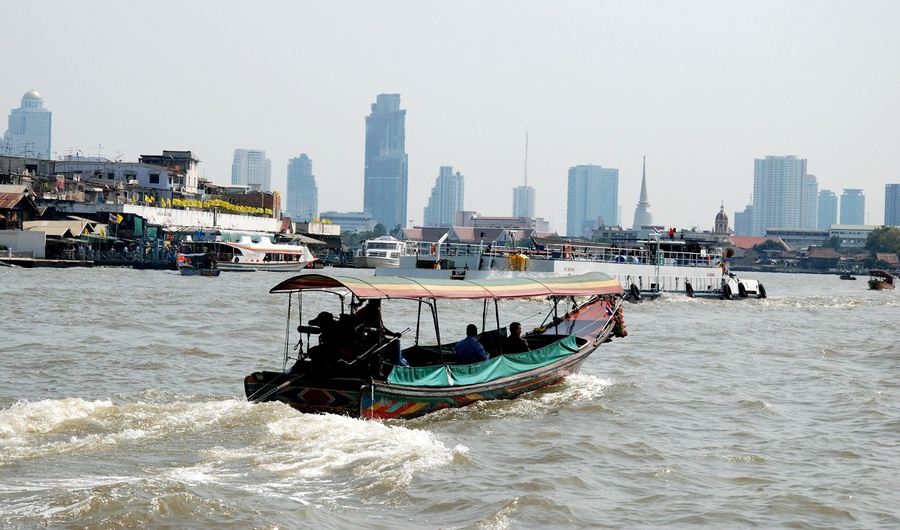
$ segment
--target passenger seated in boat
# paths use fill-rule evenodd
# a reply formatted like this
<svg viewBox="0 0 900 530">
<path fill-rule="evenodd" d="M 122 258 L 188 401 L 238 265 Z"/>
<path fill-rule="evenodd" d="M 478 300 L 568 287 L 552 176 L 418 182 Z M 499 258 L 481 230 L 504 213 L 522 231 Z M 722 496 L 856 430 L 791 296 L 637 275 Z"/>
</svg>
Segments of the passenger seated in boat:
<svg viewBox="0 0 900 530">
<path fill-rule="evenodd" d="M 484 361 L 489 358 L 482 345 L 475 338 L 478 334 L 477 327 L 473 324 L 468 324 L 466 330 L 466 337 L 455 345 L 455 351 L 457 355 L 459 364 L 471 364 Z"/>
<path fill-rule="evenodd" d="M 363 334 L 364 343 L 367 347 L 371 347 L 382 342 L 383 337 L 390 337 L 395 338 L 385 348 L 384 357 L 389 363 L 402 366 L 408 366 L 408 363 L 402 354 L 400 342 L 399 338 L 401 334 L 390 331 L 384 325 L 381 312 L 381 299 L 369 299 L 366 304 L 356 312 L 356 317 L 361 326 L 360 333 Z M 368 333 L 375 339 L 370 339 Z"/>
<path fill-rule="evenodd" d="M 509 334 L 504 341 L 503 346 L 503 353 L 518 353 L 530 351 L 529 345 L 525 339 L 521 337 L 522 331 L 520 322 L 512 322 L 509 326 Z"/>
<path fill-rule="evenodd" d="M 320 330 L 318 345 L 310 347 L 307 352 L 314 369 L 319 370 L 324 370 L 328 369 L 337 348 L 337 323 L 332 313 L 325 311 L 319 313 L 316 317 L 308 322 L 310 326 L 314 326 Z"/>
</svg>

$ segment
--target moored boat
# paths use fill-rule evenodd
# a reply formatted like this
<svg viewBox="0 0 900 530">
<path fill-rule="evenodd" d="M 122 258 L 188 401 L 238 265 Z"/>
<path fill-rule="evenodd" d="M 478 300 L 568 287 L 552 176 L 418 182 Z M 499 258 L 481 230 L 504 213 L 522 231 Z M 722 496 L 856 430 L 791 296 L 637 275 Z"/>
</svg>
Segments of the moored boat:
<svg viewBox="0 0 900 530">
<path fill-rule="evenodd" d="M 355 268 L 375 268 L 379 267 L 390 268 L 395 268 L 399 267 L 400 261 L 400 257 L 406 253 L 406 243 L 388 235 L 384 235 L 376 238 L 365 240 L 362 245 L 357 254 L 353 259 L 353 264 Z"/>
<path fill-rule="evenodd" d="M 262 237 L 258 242 L 254 242 L 250 237 L 244 236 L 237 242 L 218 241 L 213 244 L 218 257 L 218 269 L 225 271 L 259 271 L 300 272 L 316 259 L 305 245 L 297 244 L 272 243 L 267 237 Z"/>
<path fill-rule="evenodd" d="M 286 344 L 298 343 L 299 354 L 292 367 L 288 367 L 290 351 L 285 347 L 282 371 L 255 372 L 244 379 L 245 392 L 250 402 L 281 401 L 303 412 L 329 412 L 364 418 L 411 418 L 445 408 L 458 407 L 480 400 L 507 399 L 554 384 L 578 370 L 586 358 L 613 336 L 626 336 L 621 308 L 623 290 L 618 281 L 602 273 L 539 279 L 515 278 L 500 280 L 427 280 L 398 277 L 362 278 L 305 274 L 283 281 L 269 292 L 289 294 Z M 473 315 L 472 320 L 485 323 L 495 317 L 496 327 L 476 336 L 490 359 L 468 364 L 458 357 L 454 342 L 442 341 L 437 309 L 438 303 L 453 300 L 484 300 L 482 315 Z M 513 349 L 499 320 L 499 301 L 506 299 L 527 299 L 541 297 L 550 301 L 549 313 L 542 324 L 524 335 L 529 351 Z M 412 345 L 399 349 L 399 336 L 384 329 L 380 314 L 373 320 L 365 308 L 394 300 L 413 301 L 418 307 L 416 321 L 409 324 L 414 336 Z M 298 311 L 301 323 L 294 338 L 290 300 L 307 300 L 310 293 L 335 294 L 339 300 L 339 318 L 323 312 L 303 326 L 302 305 Z M 310 346 L 310 336 L 319 335 L 319 345 Z M 431 319 L 432 333 L 422 321 Z"/>
<path fill-rule="evenodd" d="M 868 281 L 869 290 L 894 290 L 895 286 L 894 282 L 895 276 L 889 272 L 882 270 L 870 270 L 869 273 L 870 277 Z"/>
<path fill-rule="evenodd" d="M 220 275 L 221 271 L 217 268 L 216 261 L 210 253 L 202 253 L 188 254 L 178 253 L 176 257 L 176 265 L 181 275 L 186 276 L 195 276 L 216 277 Z"/>
<path fill-rule="evenodd" d="M 767 292 L 762 283 L 756 280 L 738 278 L 735 274 L 728 272 L 723 267 L 723 276 L 719 285 L 705 290 L 695 290 L 689 281 L 686 285 L 686 293 L 689 297 L 698 298 L 710 298 L 727 300 L 749 298 L 757 298 L 762 299 L 767 298 Z"/>
</svg>

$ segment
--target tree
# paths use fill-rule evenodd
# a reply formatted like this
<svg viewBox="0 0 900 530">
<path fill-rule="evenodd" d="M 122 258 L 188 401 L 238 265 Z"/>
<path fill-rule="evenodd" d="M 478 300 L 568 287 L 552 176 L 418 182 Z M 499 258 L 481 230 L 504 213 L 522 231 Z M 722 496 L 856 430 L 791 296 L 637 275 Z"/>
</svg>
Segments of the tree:
<svg viewBox="0 0 900 530">
<path fill-rule="evenodd" d="M 832 236 L 822 244 L 822 248 L 832 248 L 837 251 L 841 251 L 841 244 L 839 236 Z"/>
<path fill-rule="evenodd" d="M 891 253 L 896 254 L 900 253 L 900 229 L 892 227 L 882 226 L 872 231 L 868 236 L 865 245 L 865 249 L 869 251 L 873 256 L 877 253 Z"/>
<path fill-rule="evenodd" d="M 769 239 L 761 243 L 753 246 L 752 248 L 755 252 L 760 253 L 771 250 L 775 250 L 784 251 L 784 246 L 773 240 Z"/>
<path fill-rule="evenodd" d="M 377 224 L 376 224 L 373 230 L 373 235 L 374 237 L 378 237 L 388 234 L 384 225 L 380 223 Z"/>
</svg>

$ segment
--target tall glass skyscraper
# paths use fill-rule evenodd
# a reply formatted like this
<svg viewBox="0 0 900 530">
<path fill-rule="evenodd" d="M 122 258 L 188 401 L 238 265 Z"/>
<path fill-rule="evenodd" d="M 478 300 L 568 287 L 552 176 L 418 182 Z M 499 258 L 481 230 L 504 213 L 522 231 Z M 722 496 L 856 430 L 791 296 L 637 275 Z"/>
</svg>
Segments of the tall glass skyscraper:
<svg viewBox="0 0 900 530">
<path fill-rule="evenodd" d="M 448 227 L 453 226 L 458 211 L 464 210 L 464 176 L 457 172 L 453 174 L 453 168 L 448 166 L 441 166 L 427 205 L 424 210 L 424 227 Z"/>
<path fill-rule="evenodd" d="M 900 184 L 885 184 L 885 217 L 884 222 L 885 226 L 900 227 Z"/>
<path fill-rule="evenodd" d="M 312 172 L 312 161 L 305 153 L 289 161 L 287 171 L 287 188 L 286 209 L 293 222 L 307 222 L 318 217 L 318 193 L 315 178 Z"/>
<path fill-rule="evenodd" d="M 791 156 L 767 156 L 763 159 L 754 159 L 753 209 L 752 236 L 760 237 L 765 236 L 766 228 L 802 228 L 804 220 L 807 176 L 806 170 L 807 160 Z"/>
<path fill-rule="evenodd" d="M 838 206 L 838 200 L 836 194 L 830 190 L 824 189 L 819 192 L 818 198 L 817 229 L 830 229 L 832 225 L 837 224 Z"/>
<path fill-rule="evenodd" d="M 253 189 L 257 189 L 260 191 L 272 191 L 271 186 L 271 161 L 266 158 L 266 152 L 263 150 L 257 150 L 235 149 L 232 170 L 232 184 L 237 185 L 249 185 Z"/>
<path fill-rule="evenodd" d="M 8 122 L 8 128 L 0 145 L 0 154 L 7 156 L 37 158 L 48 160 L 51 158 L 51 121 L 52 113 L 43 107 L 43 99 L 40 93 L 32 89 L 23 95 L 20 108 L 11 110 Z"/>
<path fill-rule="evenodd" d="M 594 224 L 599 220 L 605 226 L 618 226 L 618 169 L 606 168 L 594 165 L 580 165 L 571 167 L 568 174 L 567 203 L 567 225 L 566 234 L 570 237 L 589 237 Z"/>
<path fill-rule="evenodd" d="M 862 189 L 844 189 L 841 196 L 840 207 L 840 225 L 865 225 L 865 199 Z"/>
<path fill-rule="evenodd" d="M 372 215 L 375 221 L 384 225 L 388 232 L 406 225 L 407 217 L 408 158 L 405 152 L 405 110 L 400 109 L 400 94 L 379 94 L 371 108 L 371 114 L 365 118 L 366 128 L 364 187 L 364 210 Z"/>
</svg>

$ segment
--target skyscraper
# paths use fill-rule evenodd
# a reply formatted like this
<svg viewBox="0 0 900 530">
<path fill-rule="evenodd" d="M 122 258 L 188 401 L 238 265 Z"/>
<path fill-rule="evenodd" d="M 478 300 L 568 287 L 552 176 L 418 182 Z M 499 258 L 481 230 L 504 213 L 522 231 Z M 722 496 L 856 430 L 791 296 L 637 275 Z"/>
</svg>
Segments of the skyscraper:
<svg viewBox="0 0 900 530">
<path fill-rule="evenodd" d="M 43 107 L 43 99 L 40 93 L 32 89 L 23 95 L 20 108 L 11 110 L 8 122 L 8 129 L 4 135 L 2 144 L 0 144 L 0 154 L 8 156 L 38 158 L 47 160 L 51 158 L 51 121 L 52 113 Z"/>
<path fill-rule="evenodd" d="M 429 227 L 441 226 L 446 227 L 453 226 L 458 211 L 464 210 L 464 176 L 457 172 L 453 174 L 453 168 L 448 166 L 441 166 L 427 205 L 424 209 L 424 226 Z"/>
<path fill-rule="evenodd" d="M 836 194 L 830 190 L 824 189 L 819 192 L 818 196 L 817 229 L 830 229 L 832 225 L 837 224 L 838 206 L 838 200 Z"/>
<path fill-rule="evenodd" d="M 520 217 L 531 218 L 535 217 L 535 189 L 527 184 L 513 188 L 513 198 L 512 217 Z"/>
<path fill-rule="evenodd" d="M 818 211 L 818 184 L 815 175 L 806 175 L 804 181 L 803 212 L 802 228 L 807 229 L 812 229 L 816 228 Z"/>
<path fill-rule="evenodd" d="M 589 237 L 595 222 L 599 220 L 604 226 L 614 226 L 618 224 L 617 214 L 618 210 L 618 169 L 606 168 L 594 165 L 579 165 L 570 168 L 568 174 L 567 201 L 567 235 L 571 237 Z"/>
<path fill-rule="evenodd" d="M 865 199 L 862 189 L 844 189 L 841 197 L 840 206 L 840 225 L 865 225 Z"/>
<path fill-rule="evenodd" d="M 294 222 L 307 222 L 318 217 L 318 193 L 315 178 L 312 172 L 312 162 L 304 152 L 298 157 L 289 160 L 287 171 L 287 194 L 286 209 Z"/>
<path fill-rule="evenodd" d="M 636 208 L 632 228 L 634 230 L 639 230 L 644 226 L 653 226 L 653 218 L 648 197 L 646 183 L 646 157 L 643 158 L 642 181 L 639 202 Z"/>
<path fill-rule="evenodd" d="M 260 191 L 272 191 L 271 186 L 271 161 L 266 158 L 266 152 L 263 150 L 257 150 L 235 149 L 232 170 L 232 184 L 239 185 L 248 185 L 253 189 L 257 189 Z"/>
<path fill-rule="evenodd" d="M 766 228 L 802 228 L 804 218 L 804 204 L 807 160 L 791 156 L 767 156 L 763 159 L 755 159 L 754 166 L 753 205 L 752 236 L 765 236 Z"/>
<path fill-rule="evenodd" d="M 382 224 L 389 231 L 406 225 L 407 217 L 408 157 L 405 151 L 405 110 L 400 109 L 400 94 L 380 94 L 371 106 L 371 114 L 365 118 L 366 130 L 364 183 L 364 210 L 372 214 L 375 221 Z"/>
<path fill-rule="evenodd" d="M 885 214 L 884 225 L 887 226 L 900 227 L 900 184 L 885 184 Z"/>
</svg>

